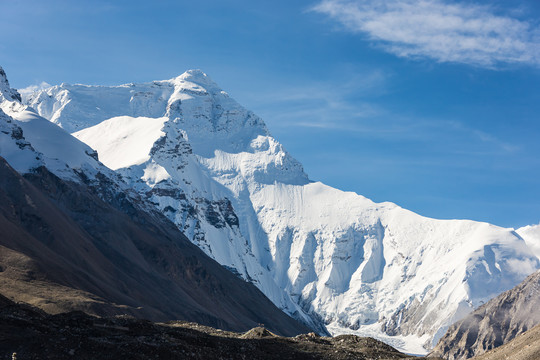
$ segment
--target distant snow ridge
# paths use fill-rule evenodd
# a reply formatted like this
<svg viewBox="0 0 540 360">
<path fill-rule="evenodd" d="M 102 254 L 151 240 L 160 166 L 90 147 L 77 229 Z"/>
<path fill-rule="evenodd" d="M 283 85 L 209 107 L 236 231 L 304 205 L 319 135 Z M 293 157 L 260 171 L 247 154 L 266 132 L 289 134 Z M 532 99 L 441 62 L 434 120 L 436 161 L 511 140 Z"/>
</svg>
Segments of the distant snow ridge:
<svg viewBox="0 0 540 360">
<path fill-rule="evenodd" d="M 390 203 L 378 204 L 352 192 L 345 192 L 309 180 L 302 167 L 270 134 L 262 120 L 233 100 L 200 70 L 190 70 L 175 79 L 110 87 L 63 84 L 33 93 L 25 101 L 40 113 L 98 151 L 100 160 L 123 176 L 130 185 L 152 202 L 206 253 L 245 279 L 254 283 L 277 305 L 293 316 L 315 326 L 322 325 L 334 334 L 353 333 L 378 337 L 407 352 L 425 353 L 444 333 L 449 325 L 482 303 L 517 284 L 540 266 L 539 261 L 524 240 L 512 230 L 472 221 L 444 221 L 425 218 Z"/>
</svg>

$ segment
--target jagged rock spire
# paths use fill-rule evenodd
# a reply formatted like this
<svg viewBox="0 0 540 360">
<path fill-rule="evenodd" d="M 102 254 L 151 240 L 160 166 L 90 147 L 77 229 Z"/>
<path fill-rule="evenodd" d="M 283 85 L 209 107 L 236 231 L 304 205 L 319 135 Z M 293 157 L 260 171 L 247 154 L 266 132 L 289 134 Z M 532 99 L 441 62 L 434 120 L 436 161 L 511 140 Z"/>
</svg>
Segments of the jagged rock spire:
<svg viewBox="0 0 540 360">
<path fill-rule="evenodd" d="M 1 66 L 0 67 L 0 101 L 6 100 L 10 101 L 14 101 L 21 102 L 21 96 L 18 92 L 17 90 L 11 88 L 5 72 Z"/>
</svg>

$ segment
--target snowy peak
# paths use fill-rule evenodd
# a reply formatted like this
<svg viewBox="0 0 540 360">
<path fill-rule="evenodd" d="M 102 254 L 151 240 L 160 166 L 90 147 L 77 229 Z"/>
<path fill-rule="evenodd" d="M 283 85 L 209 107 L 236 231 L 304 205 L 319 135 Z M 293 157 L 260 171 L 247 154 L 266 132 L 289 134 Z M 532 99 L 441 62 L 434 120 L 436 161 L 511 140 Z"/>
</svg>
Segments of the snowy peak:
<svg viewBox="0 0 540 360">
<path fill-rule="evenodd" d="M 173 132 L 172 137 L 177 138 L 180 131 L 195 155 L 210 159 L 214 158 L 217 153 L 239 154 L 234 161 L 243 164 L 244 172 L 266 178 L 265 182 L 282 181 L 289 183 L 304 183 L 308 181 L 301 165 L 285 151 L 282 145 L 272 138 L 262 119 L 236 102 L 201 70 L 189 70 L 178 77 L 168 80 L 108 87 L 64 84 L 37 91 L 26 99 L 28 104 L 37 110 L 39 114 L 73 134 L 100 124 L 99 134 L 87 134 L 90 138 L 99 139 L 107 129 L 115 128 L 117 131 L 143 134 L 149 131 L 144 143 L 157 141 L 164 134 L 154 127 L 157 123 L 152 119 L 163 119 L 162 124 L 165 128 Z M 107 146 L 100 148 L 96 142 L 91 144 L 96 148 L 105 164 L 114 168 L 140 164 L 141 162 L 127 158 L 109 161 Z M 108 135 L 111 145 L 120 143 Z M 263 175 L 268 169 L 273 175 L 269 176 Z M 142 154 L 138 159 L 144 159 L 148 154 Z M 130 149 L 122 144 L 121 149 Z M 106 134 L 114 135 L 108 129 Z M 136 137 L 128 136 L 132 141 Z M 132 157 L 126 151 L 125 155 Z"/>
<path fill-rule="evenodd" d="M 2 91 L 2 93 L 5 89 L 9 89 L 10 88 L 8 80 L 5 72 L 1 66 L 0 67 L 0 91 Z"/>
<path fill-rule="evenodd" d="M 247 110 L 235 101 L 203 72 L 199 70 L 190 70 L 173 79 L 136 84 L 130 84 L 108 87 L 63 84 L 38 91 L 28 97 L 25 102 L 34 108 L 43 116 L 71 133 L 96 125 L 106 120 L 120 116 L 159 118 L 165 116 L 172 120 L 177 119 L 178 126 L 188 133 L 195 151 L 200 147 L 202 155 L 208 157 L 213 155 L 214 150 L 221 149 L 234 152 L 249 151 L 251 141 L 261 135 L 267 136 L 269 133 L 263 121 L 253 113 Z"/>
<path fill-rule="evenodd" d="M 8 81 L 7 76 L 5 72 L 1 66 L 0 67 L 0 102 L 4 100 L 22 102 L 21 97 L 17 90 L 11 88 Z"/>
<path fill-rule="evenodd" d="M 185 72 L 177 77 L 173 79 L 174 82 L 180 84 L 183 82 L 189 82 L 200 86 L 208 90 L 213 90 L 222 91 L 216 83 L 205 73 L 199 69 L 192 69 Z"/>
<path fill-rule="evenodd" d="M 254 114 L 243 107 L 234 100 L 204 73 L 200 70 L 189 70 L 171 81 L 174 86 L 174 91 L 168 100 L 166 116 L 171 119 L 178 119 L 178 125 L 187 132 L 195 152 L 200 152 L 202 156 L 212 157 L 215 150 L 222 150 L 234 153 L 251 150 L 250 143 L 259 136 L 270 136 L 266 126 L 262 120 Z"/>
</svg>

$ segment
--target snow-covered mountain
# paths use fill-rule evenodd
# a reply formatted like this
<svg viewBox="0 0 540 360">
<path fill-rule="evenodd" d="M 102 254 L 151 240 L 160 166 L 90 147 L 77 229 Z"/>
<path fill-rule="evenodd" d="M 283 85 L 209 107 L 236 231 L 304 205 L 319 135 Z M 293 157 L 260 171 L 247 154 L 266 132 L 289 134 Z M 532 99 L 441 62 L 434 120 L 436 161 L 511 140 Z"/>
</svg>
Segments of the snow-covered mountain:
<svg viewBox="0 0 540 360">
<path fill-rule="evenodd" d="M 352 192 L 344 192 L 310 180 L 299 163 L 271 135 L 261 119 L 235 102 L 205 74 L 198 70 L 191 70 L 174 79 L 141 84 L 129 84 L 111 87 L 61 84 L 32 94 L 24 101 L 43 116 L 67 130 L 97 151 L 102 162 L 120 174 L 137 191 L 152 202 L 196 244 L 217 261 L 261 289 L 277 305 L 295 317 L 311 325 L 323 324 L 332 334 L 353 333 L 378 337 L 408 352 L 423 353 L 443 335 L 449 325 L 492 297 L 511 288 L 540 267 L 540 263 L 525 241 L 511 229 L 465 220 L 436 220 L 423 217 L 390 203 L 378 204 Z"/>
<path fill-rule="evenodd" d="M 254 286 L 239 279 L 193 245 L 175 225 L 124 181 L 121 176 L 98 161 L 97 155 L 90 147 L 20 103 L 19 93 L 9 87 L 4 71 L 0 68 L 0 294 L 16 301 L 31 304 L 51 313 L 79 310 L 102 316 L 125 314 L 160 321 L 181 319 L 230 330 L 245 331 L 262 323 L 277 333 L 291 336 L 310 331 L 308 327 L 286 315 Z"/>
</svg>

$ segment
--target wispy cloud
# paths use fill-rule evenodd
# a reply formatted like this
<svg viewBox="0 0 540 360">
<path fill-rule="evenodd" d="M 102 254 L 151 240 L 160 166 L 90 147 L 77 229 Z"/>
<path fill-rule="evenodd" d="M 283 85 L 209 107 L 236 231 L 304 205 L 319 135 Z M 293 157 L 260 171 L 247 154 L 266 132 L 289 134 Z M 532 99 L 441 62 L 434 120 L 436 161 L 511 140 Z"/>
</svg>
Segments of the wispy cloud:
<svg viewBox="0 0 540 360">
<path fill-rule="evenodd" d="M 34 92 L 40 90 L 45 89 L 51 86 L 51 85 L 45 82 L 40 82 L 42 83 L 31 85 L 29 86 L 24 88 L 18 89 L 18 91 L 21 95 L 24 101 L 25 101 L 28 96 Z"/>
<path fill-rule="evenodd" d="M 364 140 L 377 141 L 383 144 L 424 144 L 429 148 L 436 148 L 447 154 L 457 154 L 461 152 L 471 155 L 480 155 L 509 154 L 519 151 L 520 147 L 504 140 L 486 129 L 479 129 L 453 117 L 437 116 L 425 116 L 406 113 L 385 107 L 378 99 L 370 96 L 374 93 L 384 94 L 387 90 L 387 79 L 377 71 L 373 71 L 372 75 L 358 74 L 346 81 L 335 79 L 325 82 L 316 82 L 293 88 L 280 88 L 263 96 L 258 96 L 259 102 L 251 105 L 258 110 L 255 111 L 269 123 L 271 129 L 287 133 L 294 129 L 310 128 L 314 131 L 331 131 L 335 133 L 346 133 Z"/>
<path fill-rule="evenodd" d="M 435 0 L 324 0 L 315 6 L 312 10 L 326 15 L 338 21 L 349 31 L 365 35 L 369 40 L 382 47 L 387 51 L 401 57 L 412 58 L 430 58 L 440 62 L 451 62 L 493 68 L 503 64 L 517 64 L 540 65 L 540 29 L 537 24 L 507 15 L 498 15 L 492 7 L 462 2 Z"/>
<path fill-rule="evenodd" d="M 251 107 L 257 110 L 260 115 L 266 114 L 265 118 L 272 123 L 272 128 L 297 126 L 304 127 L 334 129 L 349 128 L 360 119 L 366 119 L 380 116 L 383 109 L 369 100 L 377 97 L 387 92 L 389 73 L 374 69 L 359 71 L 347 67 L 347 69 L 325 80 L 321 79 L 307 82 L 299 86 L 279 87 L 263 95 L 259 94 L 251 99 Z"/>
</svg>

